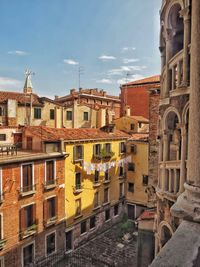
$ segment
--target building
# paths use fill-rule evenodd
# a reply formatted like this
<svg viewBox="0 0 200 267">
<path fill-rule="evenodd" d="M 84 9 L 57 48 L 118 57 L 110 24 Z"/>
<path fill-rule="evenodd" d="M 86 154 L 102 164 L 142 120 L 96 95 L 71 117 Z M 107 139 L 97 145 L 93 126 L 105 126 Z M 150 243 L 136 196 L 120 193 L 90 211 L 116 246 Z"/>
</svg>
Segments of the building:
<svg viewBox="0 0 200 267">
<path fill-rule="evenodd" d="M 146 189 L 148 185 L 148 166 L 149 146 L 148 142 L 149 130 L 149 121 L 141 116 L 133 116 L 127 115 L 115 120 L 116 128 L 130 134 L 130 136 L 126 143 L 126 152 L 129 162 L 126 167 L 126 183 L 125 181 L 126 194 L 127 214 L 129 219 L 134 220 L 139 216 L 144 209 L 146 209 L 148 200 L 147 196 Z M 129 114 L 129 109 L 127 109 L 127 110 Z"/>
<path fill-rule="evenodd" d="M 30 72 L 26 77 L 24 88 L 22 93 L 18 92 L 0 91 L 0 125 L 5 126 L 14 126 L 16 127 L 20 125 L 22 126 L 27 125 L 34 125 L 36 126 L 41 125 L 45 125 L 50 127 L 61 128 L 63 125 L 63 110 L 62 105 L 46 97 L 40 97 L 36 94 L 33 91 L 30 75 Z"/>
<path fill-rule="evenodd" d="M 149 89 L 155 89 L 160 88 L 160 77 L 161 76 L 158 75 L 150 77 L 144 79 L 131 82 L 125 84 L 120 87 L 121 92 L 120 96 L 121 102 L 121 116 L 127 115 L 126 112 L 126 107 L 129 106 L 130 108 L 130 115 L 133 116 L 142 116 L 146 118 L 147 119 L 149 119 Z"/>
<path fill-rule="evenodd" d="M 114 129 L 113 125 L 97 129 L 54 129 L 47 127 L 26 127 L 24 130 L 24 135 L 26 138 L 32 138 L 33 150 L 40 150 L 42 145 L 46 151 L 50 152 L 57 151 L 61 146 L 63 151 L 70 154 L 65 160 L 65 203 L 64 201 L 66 216 L 66 249 L 69 251 L 78 246 L 104 229 L 104 230 L 120 220 L 125 211 L 125 170 L 127 162 L 125 144 L 130 135 L 121 131 Z"/>
<path fill-rule="evenodd" d="M 57 152 L 51 153 L 46 153 L 41 150 L 37 152 L 28 150 L 25 143 L 22 138 L 22 145 L 24 149 L 19 149 L 10 137 L 7 142 L 0 140 L 0 266 L 28 266 L 39 263 L 54 254 L 65 250 L 65 241 L 64 237 L 66 225 L 65 224 L 65 209 L 63 204 L 65 200 L 65 178 L 64 165 L 66 153 Z M 17 129 L 11 128 L 12 132 Z M 3 129 L 5 134 L 7 129 Z"/>
<path fill-rule="evenodd" d="M 69 95 L 61 97 L 56 96 L 55 99 L 56 102 L 64 106 L 66 115 L 66 119 L 63 126 L 67 128 L 97 128 L 102 127 L 110 123 L 115 119 L 120 117 L 120 108 L 121 102 L 119 98 L 120 97 L 108 95 L 104 90 L 92 89 L 81 89 L 78 91 L 71 89 Z"/>
<path fill-rule="evenodd" d="M 188 1 L 163 1 L 160 15 L 161 25 L 160 46 L 162 66 L 161 73 L 161 97 L 159 105 L 159 117 L 158 130 L 159 150 L 158 175 L 157 200 L 156 243 L 156 255 L 171 237 L 177 228 L 180 222 L 179 218 L 170 214 L 170 209 L 176 201 L 178 196 L 183 193 L 187 175 L 188 143 L 189 104 L 189 98 L 191 87 L 190 76 L 190 64 L 191 26 L 190 13 L 191 7 Z"/>
</svg>

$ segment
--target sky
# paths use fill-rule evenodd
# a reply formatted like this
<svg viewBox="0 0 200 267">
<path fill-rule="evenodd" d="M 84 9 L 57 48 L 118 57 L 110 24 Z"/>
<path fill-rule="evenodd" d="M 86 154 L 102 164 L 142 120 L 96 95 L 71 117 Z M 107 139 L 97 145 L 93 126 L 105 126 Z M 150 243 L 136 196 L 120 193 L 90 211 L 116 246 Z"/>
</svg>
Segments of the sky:
<svg viewBox="0 0 200 267">
<path fill-rule="evenodd" d="M 98 88 L 106 90 L 109 94 L 118 95 L 120 91 L 120 84 L 150 76 L 160 74 L 159 37 L 159 11 L 161 4 L 161 0 L 40 0 L 0 0 L 0 91 L 17 91 L 22 92 L 25 78 L 24 71 L 28 69 L 35 73 L 32 78 L 33 91 L 41 96 L 54 97 L 54 95 L 62 96 L 68 94 L 70 89 L 79 87 L 79 68 L 80 70 L 80 88 Z"/>
</svg>

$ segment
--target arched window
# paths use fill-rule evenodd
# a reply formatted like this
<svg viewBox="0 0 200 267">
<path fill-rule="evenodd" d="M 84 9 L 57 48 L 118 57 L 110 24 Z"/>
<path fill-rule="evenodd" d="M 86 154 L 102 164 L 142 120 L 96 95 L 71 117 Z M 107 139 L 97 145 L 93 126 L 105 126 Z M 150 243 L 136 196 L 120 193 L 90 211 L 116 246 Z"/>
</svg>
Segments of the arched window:
<svg viewBox="0 0 200 267">
<path fill-rule="evenodd" d="M 176 54 L 183 49 L 184 43 L 184 26 L 183 19 L 184 18 L 180 17 L 181 6 L 178 4 L 174 4 L 170 10 L 168 18 L 168 23 L 169 27 L 172 31 L 172 49 L 171 53 L 172 57 Z"/>
</svg>

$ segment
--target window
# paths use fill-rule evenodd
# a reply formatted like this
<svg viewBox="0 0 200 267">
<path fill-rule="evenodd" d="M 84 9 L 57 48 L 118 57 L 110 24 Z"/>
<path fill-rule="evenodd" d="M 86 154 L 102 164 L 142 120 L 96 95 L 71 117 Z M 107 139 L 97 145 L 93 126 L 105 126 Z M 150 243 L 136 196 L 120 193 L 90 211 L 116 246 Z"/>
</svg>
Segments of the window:
<svg viewBox="0 0 200 267">
<path fill-rule="evenodd" d="M 84 112 L 83 115 L 83 119 L 84 121 L 88 121 L 89 119 L 88 112 Z"/>
<path fill-rule="evenodd" d="M 34 108 L 34 119 L 41 119 L 41 108 Z"/>
<path fill-rule="evenodd" d="M 95 144 L 93 148 L 93 150 L 94 158 L 96 156 L 100 156 L 101 152 L 101 145 L 99 144 Z"/>
<path fill-rule="evenodd" d="M 105 181 L 109 181 L 109 171 L 108 168 L 105 172 Z"/>
<path fill-rule="evenodd" d="M 139 129 L 140 128 L 142 127 L 142 123 L 140 121 L 138 124 Z"/>
<path fill-rule="evenodd" d="M 132 153 L 136 154 L 137 150 L 137 146 L 134 144 L 133 143 L 130 147 L 130 149 L 131 153 Z"/>
<path fill-rule="evenodd" d="M 124 166 L 122 165 L 120 165 L 119 170 L 119 176 L 122 177 L 124 176 Z"/>
<path fill-rule="evenodd" d="M 107 209 L 105 212 L 105 221 L 108 221 L 110 218 L 110 209 Z"/>
<path fill-rule="evenodd" d="M 31 244 L 30 244 L 23 248 L 23 267 L 30 266 L 34 263 L 34 243 L 33 243 Z"/>
<path fill-rule="evenodd" d="M 94 181 L 94 183 L 98 183 L 99 181 L 99 171 L 95 170 Z"/>
<path fill-rule="evenodd" d="M 106 143 L 105 146 L 106 153 L 110 153 L 111 151 L 111 144 L 110 143 Z"/>
<path fill-rule="evenodd" d="M 57 218 L 57 197 L 53 197 L 46 199 L 44 202 L 44 221 L 45 221 L 47 225 L 53 223 L 54 223 Z"/>
<path fill-rule="evenodd" d="M 81 214 L 81 199 L 77 199 L 75 202 L 75 216 L 80 216 Z"/>
<path fill-rule="evenodd" d="M 110 189 L 106 188 L 104 190 L 104 203 L 108 203 L 109 201 L 109 190 Z"/>
<path fill-rule="evenodd" d="M 134 130 L 135 127 L 134 124 L 130 124 L 130 130 Z"/>
<path fill-rule="evenodd" d="M 76 190 L 80 190 L 81 188 L 81 173 L 76 173 L 75 180 L 75 184 Z"/>
<path fill-rule="evenodd" d="M 81 234 L 82 234 L 86 233 L 87 229 L 86 221 L 85 221 L 81 223 Z"/>
<path fill-rule="evenodd" d="M 135 164 L 133 163 L 128 163 L 128 171 L 135 171 Z"/>
<path fill-rule="evenodd" d="M 125 142 L 121 142 L 120 144 L 119 142 L 119 153 L 121 154 L 126 152 L 126 149 Z"/>
<path fill-rule="evenodd" d="M 50 120 L 54 120 L 55 118 L 55 113 L 54 109 L 50 109 Z"/>
<path fill-rule="evenodd" d="M 134 192 L 134 183 L 128 183 L 128 191 L 132 193 Z"/>
<path fill-rule="evenodd" d="M 99 205 L 99 193 L 97 192 L 95 192 L 94 197 L 94 208 L 97 208 Z"/>
<path fill-rule="evenodd" d="M 46 236 L 46 254 L 47 256 L 51 254 L 56 252 L 56 235 L 54 231 L 53 233 L 51 233 Z"/>
<path fill-rule="evenodd" d="M 124 196 L 124 183 L 120 183 L 119 192 L 119 196 L 120 198 Z"/>
<path fill-rule="evenodd" d="M 0 116 L 4 116 L 4 110 L 1 106 L 0 109 Z"/>
<path fill-rule="evenodd" d="M 72 111 L 67 111 L 66 114 L 66 119 L 69 121 L 73 120 L 72 119 Z"/>
<path fill-rule="evenodd" d="M 55 184 L 55 161 L 53 160 L 49 160 L 51 161 L 46 161 L 45 164 L 46 169 L 45 172 L 46 176 L 45 177 L 45 185 L 50 185 Z"/>
<path fill-rule="evenodd" d="M 148 185 L 148 175 L 143 175 L 143 185 L 146 185 L 144 186 Z"/>
<path fill-rule="evenodd" d="M 96 216 L 94 216 L 90 218 L 90 229 L 91 229 L 95 228 L 96 224 Z"/>
<path fill-rule="evenodd" d="M 118 214 L 118 208 L 119 208 L 118 204 L 114 206 L 114 216 L 117 216 Z"/>
<path fill-rule="evenodd" d="M 31 191 L 33 191 L 35 189 L 34 185 L 33 168 L 33 164 L 24 164 L 26 165 L 22 165 L 22 172 L 21 183 L 22 187 L 21 188 L 21 192 L 25 193 Z"/>
<path fill-rule="evenodd" d="M 31 205 L 26 206 L 22 208 L 21 207 L 20 214 L 20 227 L 21 237 L 23 238 L 30 235 L 31 233 L 32 235 L 35 230 L 36 232 L 36 206 L 35 204 L 31 204 Z"/>
<path fill-rule="evenodd" d="M 74 161 L 78 161 L 83 160 L 84 155 L 83 152 L 83 146 L 81 145 L 77 145 L 79 146 L 74 146 Z"/>
<path fill-rule="evenodd" d="M 6 134 L 0 134 L 0 141 L 6 141 Z"/>
</svg>

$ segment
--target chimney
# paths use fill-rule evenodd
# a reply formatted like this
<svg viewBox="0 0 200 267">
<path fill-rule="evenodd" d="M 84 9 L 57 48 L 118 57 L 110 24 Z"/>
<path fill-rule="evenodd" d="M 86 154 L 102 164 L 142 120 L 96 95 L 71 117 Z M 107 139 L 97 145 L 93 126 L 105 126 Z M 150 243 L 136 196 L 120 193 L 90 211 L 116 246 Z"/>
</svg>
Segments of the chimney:
<svg viewBox="0 0 200 267">
<path fill-rule="evenodd" d="M 130 116 L 130 106 L 127 105 L 125 108 L 125 116 Z"/>
</svg>

